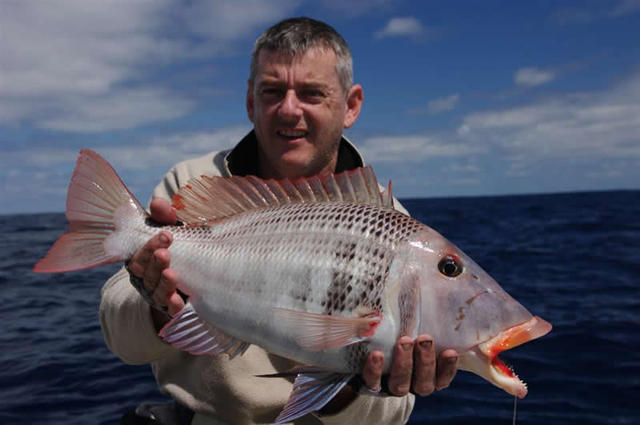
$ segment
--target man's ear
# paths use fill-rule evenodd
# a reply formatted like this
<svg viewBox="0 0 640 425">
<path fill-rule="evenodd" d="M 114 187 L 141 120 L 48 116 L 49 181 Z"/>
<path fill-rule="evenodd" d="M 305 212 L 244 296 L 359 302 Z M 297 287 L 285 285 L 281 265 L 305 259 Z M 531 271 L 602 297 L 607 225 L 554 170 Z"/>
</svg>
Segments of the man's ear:
<svg viewBox="0 0 640 425">
<path fill-rule="evenodd" d="M 355 83 L 350 89 L 347 95 L 346 104 L 346 111 L 344 120 L 343 124 L 344 128 L 348 128 L 352 126 L 355 122 L 359 116 L 363 100 L 363 90 L 361 85 Z"/>
<path fill-rule="evenodd" d="M 246 104 L 246 108 L 248 117 L 251 122 L 254 122 L 253 118 L 254 114 L 254 101 L 253 86 L 253 82 L 249 79 L 247 83 Z"/>
</svg>

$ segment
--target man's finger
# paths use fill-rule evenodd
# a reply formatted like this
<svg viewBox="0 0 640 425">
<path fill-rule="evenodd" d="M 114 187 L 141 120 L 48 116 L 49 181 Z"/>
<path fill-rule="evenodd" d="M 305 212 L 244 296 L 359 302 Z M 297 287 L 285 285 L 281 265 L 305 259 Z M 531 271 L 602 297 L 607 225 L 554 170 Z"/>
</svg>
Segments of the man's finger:
<svg viewBox="0 0 640 425">
<path fill-rule="evenodd" d="M 179 313 L 184 307 L 185 303 L 183 299 L 177 292 L 173 292 L 168 300 L 168 314 L 172 317 Z"/>
<path fill-rule="evenodd" d="M 168 315 L 154 308 L 151 308 L 152 317 L 157 331 L 160 331 L 165 324 L 174 316 L 180 312 L 184 307 L 185 303 L 183 299 L 177 291 L 177 285 L 178 279 L 177 274 L 172 268 L 165 268 L 161 275 L 160 282 L 156 291 L 159 294 L 154 293 L 154 300 L 158 297 L 162 297 L 161 302 L 162 305 L 167 307 L 167 311 Z"/>
<path fill-rule="evenodd" d="M 363 370 L 362 377 L 364 382 L 368 389 L 377 392 L 381 389 L 381 380 L 384 363 L 384 356 L 382 352 L 378 351 L 373 351 L 369 356 Z"/>
<path fill-rule="evenodd" d="M 427 335 L 420 335 L 416 340 L 414 351 L 414 364 L 412 385 L 412 389 L 415 394 L 423 396 L 429 395 L 433 392 L 435 387 L 436 367 L 436 357 L 432 338 Z"/>
<path fill-rule="evenodd" d="M 388 384 L 389 390 L 393 395 L 401 396 L 405 395 L 409 392 L 411 385 L 413 365 L 413 349 L 414 343 L 410 338 L 405 336 L 399 339 L 394 348 L 393 358 L 391 368 Z"/>
<path fill-rule="evenodd" d="M 457 371 L 457 365 L 458 355 L 456 351 L 451 349 L 448 349 L 439 354 L 437 361 L 436 378 L 436 389 L 440 390 L 448 387 L 454 378 Z"/>
<path fill-rule="evenodd" d="M 166 304 L 167 293 L 161 294 L 156 294 L 160 285 L 162 272 L 169 267 L 170 261 L 170 255 L 168 249 L 160 248 L 154 252 L 149 265 L 146 269 L 143 279 L 146 289 L 153 293 L 154 301 L 160 306 L 165 306 Z"/>
<path fill-rule="evenodd" d="M 171 297 L 177 290 L 177 273 L 173 269 L 167 268 L 162 271 L 160 279 L 157 287 L 154 292 L 154 300 L 159 304 L 163 306 L 169 306 Z"/>
<path fill-rule="evenodd" d="M 171 232 L 163 231 L 153 237 L 139 250 L 134 254 L 129 263 L 129 268 L 135 276 L 143 278 L 146 272 L 146 270 L 152 260 L 155 251 L 162 248 L 168 248 L 172 240 Z"/>
<path fill-rule="evenodd" d="M 177 220 L 176 211 L 167 200 L 161 198 L 157 198 L 151 201 L 150 206 L 151 218 L 156 222 L 160 224 L 175 224 Z"/>
</svg>

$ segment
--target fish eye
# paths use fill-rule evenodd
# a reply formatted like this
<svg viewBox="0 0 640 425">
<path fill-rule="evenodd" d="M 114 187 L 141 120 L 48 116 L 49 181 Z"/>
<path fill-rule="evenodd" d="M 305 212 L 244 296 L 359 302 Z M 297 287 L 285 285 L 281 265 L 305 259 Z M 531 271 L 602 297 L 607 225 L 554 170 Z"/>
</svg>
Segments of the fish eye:
<svg viewBox="0 0 640 425">
<path fill-rule="evenodd" d="M 440 272 L 444 275 L 448 277 L 454 277 L 458 276 L 462 272 L 463 268 L 458 259 L 454 257 L 449 255 L 444 257 L 438 264 L 438 268 Z"/>
</svg>

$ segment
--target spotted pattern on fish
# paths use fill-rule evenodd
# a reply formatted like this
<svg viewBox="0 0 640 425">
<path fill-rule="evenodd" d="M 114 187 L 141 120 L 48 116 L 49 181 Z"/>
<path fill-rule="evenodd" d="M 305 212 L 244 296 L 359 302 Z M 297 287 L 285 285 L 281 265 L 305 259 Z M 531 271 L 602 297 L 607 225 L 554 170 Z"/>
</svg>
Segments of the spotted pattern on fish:
<svg viewBox="0 0 640 425">
<path fill-rule="evenodd" d="M 423 225 L 407 216 L 394 210 L 349 203 L 313 203 L 289 205 L 245 212 L 221 221 L 210 227 L 190 228 L 189 243 L 199 244 L 198 249 L 202 251 L 209 250 L 213 262 L 245 264 L 247 256 L 256 260 L 256 269 L 271 270 L 269 279 L 278 281 L 282 269 L 296 270 L 295 285 L 282 285 L 281 297 L 287 297 L 291 300 L 288 308 L 348 316 L 370 311 L 384 314 L 383 298 L 386 280 L 398 245 L 419 231 L 424 231 Z M 258 298 L 276 296 L 262 290 L 263 286 L 255 280 L 266 279 L 263 274 L 253 275 L 253 281 L 248 282 L 245 271 L 228 268 L 213 278 L 227 291 Z M 344 350 L 345 361 L 358 369 L 365 361 L 368 354 L 368 344 L 355 344 Z M 291 278 L 283 272 L 281 280 Z"/>
<path fill-rule="evenodd" d="M 358 343 L 346 347 L 345 352 L 345 362 L 350 366 L 351 370 L 362 370 L 366 362 L 367 357 L 369 354 L 368 345 L 363 343 Z"/>
<path fill-rule="evenodd" d="M 348 208 L 336 208 L 335 215 L 329 214 L 329 218 L 344 221 L 345 230 L 375 236 L 371 239 L 348 241 L 339 244 L 335 251 L 336 265 L 341 266 L 334 271 L 332 280 L 322 304 L 326 314 L 339 314 L 350 313 L 358 307 L 367 307 L 376 311 L 382 311 L 381 295 L 384 289 L 383 285 L 389 272 L 396 244 L 413 234 L 419 227 L 408 217 L 395 211 L 375 209 L 365 205 L 348 205 Z"/>
<path fill-rule="evenodd" d="M 421 227 L 408 217 L 395 211 L 374 209 L 364 205 L 342 205 L 338 204 L 322 214 L 322 219 L 327 221 L 329 227 L 339 226 L 338 230 L 375 236 L 374 240 L 342 240 L 336 245 L 334 253 L 334 268 L 331 282 L 321 303 L 324 313 L 329 314 L 350 315 L 358 307 L 383 313 L 382 299 L 384 288 L 394 254 L 395 245 L 410 236 Z M 358 370 L 364 364 L 369 352 L 365 344 L 355 344 L 345 349 L 345 362 Z M 310 214 L 308 219 L 313 219 L 314 215 Z"/>
<path fill-rule="evenodd" d="M 265 261 L 284 262 L 308 254 L 308 264 L 301 264 L 298 269 L 299 277 L 295 286 L 289 288 L 289 296 L 302 303 L 319 303 L 326 314 L 349 314 L 360 305 L 380 312 L 383 287 L 394 253 L 395 246 L 420 228 L 419 223 L 396 211 L 358 204 L 342 203 L 313 203 L 309 204 L 296 204 L 251 211 L 223 220 L 211 227 L 191 227 L 184 230 L 190 233 L 188 240 L 202 251 L 212 251 L 211 255 L 231 261 L 235 258 L 248 255 Z M 310 299 L 312 281 L 314 271 L 320 267 L 331 268 L 325 295 L 320 299 Z M 253 295 L 259 295 L 260 285 L 252 285 Z"/>
<path fill-rule="evenodd" d="M 412 282 L 405 282 L 398 297 L 398 303 L 400 314 L 400 335 L 407 335 L 413 338 L 417 337 L 418 319 L 417 314 L 418 310 L 419 292 L 420 291 L 418 281 Z"/>
</svg>

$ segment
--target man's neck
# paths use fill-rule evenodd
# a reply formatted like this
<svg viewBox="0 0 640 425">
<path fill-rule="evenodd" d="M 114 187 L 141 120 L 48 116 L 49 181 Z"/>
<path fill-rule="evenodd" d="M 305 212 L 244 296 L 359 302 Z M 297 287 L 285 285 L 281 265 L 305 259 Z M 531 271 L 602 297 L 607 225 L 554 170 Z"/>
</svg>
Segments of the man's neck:
<svg viewBox="0 0 640 425">
<path fill-rule="evenodd" d="M 333 157 L 323 166 L 314 166 L 313 164 L 305 167 L 305 166 L 276 167 L 267 161 L 265 155 L 261 155 L 259 158 L 259 177 L 267 179 L 281 179 L 285 178 L 294 179 L 301 177 L 308 177 L 322 174 L 335 173 L 336 171 L 338 152 L 336 152 Z"/>
<path fill-rule="evenodd" d="M 227 156 L 227 165 L 231 174 L 240 176 L 251 175 L 262 177 L 261 168 L 258 159 L 258 146 L 254 131 L 252 130 L 241 140 Z M 332 170 L 338 173 L 343 171 L 352 169 L 363 166 L 362 160 L 359 154 L 351 144 L 343 137 L 339 145 L 338 150 L 337 158 Z"/>
</svg>

